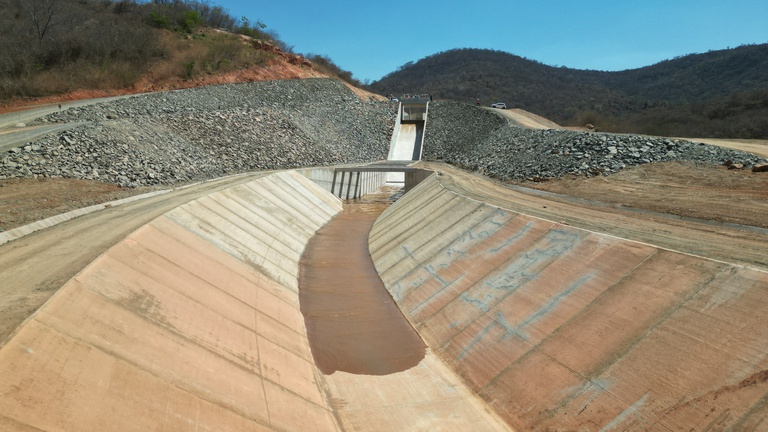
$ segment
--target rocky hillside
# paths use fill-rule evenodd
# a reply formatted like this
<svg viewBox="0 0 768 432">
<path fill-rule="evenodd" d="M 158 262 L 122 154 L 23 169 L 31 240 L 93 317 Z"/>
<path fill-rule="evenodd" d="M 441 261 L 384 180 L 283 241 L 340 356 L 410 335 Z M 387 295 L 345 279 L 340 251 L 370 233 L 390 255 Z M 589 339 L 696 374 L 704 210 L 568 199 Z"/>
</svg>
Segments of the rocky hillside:
<svg viewBox="0 0 768 432">
<path fill-rule="evenodd" d="M 711 164 L 740 164 L 745 168 L 768 161 L 751 154 L 688 141 L 637 135 L 528 129 L 513 125 L 492 111 L 463 103 L 441 101 L 430 104 L 429 116 L 425 134 L 424 157 L 429 160 L 445 162 L 501 179 L 521 179 L 538 180 L 571 174 L 588 176 L 607 175 L 629 167 L 646 163 L 668 161 L 690 161 Z"/>
<path fill-rule="evenodd" d="M 143 95 L 78 109 L 70 109 L 42 119 L 41 123 L 86 122 L 81 126 L 11 150 L 0 157 L 0 178 L 48 176 L 101 180 L 129 187 L 160 184 L 168 185 L 212 178 L 245 171 L 364 162 L 385 159 L 394 122 L 394 105 L 388 102 L 364 101 L 337 79 L 306 79 L 223 85 Z"/>
</svg>

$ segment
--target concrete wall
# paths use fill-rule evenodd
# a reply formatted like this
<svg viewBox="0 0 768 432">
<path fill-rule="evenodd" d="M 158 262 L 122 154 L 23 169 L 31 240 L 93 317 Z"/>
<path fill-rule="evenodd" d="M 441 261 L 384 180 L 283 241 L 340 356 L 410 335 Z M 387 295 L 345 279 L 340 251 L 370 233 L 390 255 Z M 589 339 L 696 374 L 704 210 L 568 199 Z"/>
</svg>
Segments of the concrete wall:
<svg viewBox="0 0 768 432">
<path fill-rule="evenodd" d="M 426 99 L 419 99 L 423 102 L 419 103 L 401 103 L 401 116 L 403 121 L 422 121 L 426 119 L 427 112 L 428 100 Z"/>
<path fill-rule="evenodd" d="M 429 104 L 427 104 L 426 109 L 424 116 L 424 124 L 422 130 L 420 142 L 417 144 L 419 148 L 418 160 L 422 160 L 424 149 L 425 132 L 428 125 L 429 108 Z"/>
<path fill-rule="evenodd" d="M 354 174 L 346 173 L 343 184 L 341 173 L 337 174 L 337 180 L 334 192 L 334 195 L 343 199 L 352 198 L 356 198 L 376 191 L 386 184 L 386 173 L 372 173 L 361 173 L 359 180 L 356 173 Z M 310 179 L 324 189 L 330 192 L 333 184 L 334 172 L 334 168 L 311 168 L 295 170 L 299 173 Z M 350 174 L 352 176 L 350 181 Z"/>
<path fill-rule="evenodd" d="M 307 239 L 341 209 L 341 203 L 300 174 L 283 172 L 216 193 L 173 210 L 130 235 L 73 278 L 17 330 L 0 352 L 0 431 L 278 431 L 340 430 L 309 349 L 297 294 L 298 261 Z"/>
<path fill-rule="evenodd" d="M 401 309 L 435 353 L 512 427 L 522 430 L 750 430 L 768 428 L 768 274 L 582 230 L 523 215 L 465 198 L 443 188 L 433 175 L 387 210 L 377 221 L 369 237 L 371 253 L 382 279 Z"/>
<path fill-rule="evenodd" d="M 434 175 L 434 171 L 420 169 L 419 170 L 407 172 L 405 174 L 405 191 L 408 192 L 415 188 L 419 184 L 426 179 L 432 175 Z"/>
<path fill-rule="evenodd" d="M 401 117 L 400 113 L 402 112 L 402 103 L 398 103 L 398 115 L 396 116 L 396 120 L 390 144 L 390 157 L 387 158 L 390 160 L 392 159 L 391 155 L 393 150 L 398 142 L 401 123 Z"/>
</svg>

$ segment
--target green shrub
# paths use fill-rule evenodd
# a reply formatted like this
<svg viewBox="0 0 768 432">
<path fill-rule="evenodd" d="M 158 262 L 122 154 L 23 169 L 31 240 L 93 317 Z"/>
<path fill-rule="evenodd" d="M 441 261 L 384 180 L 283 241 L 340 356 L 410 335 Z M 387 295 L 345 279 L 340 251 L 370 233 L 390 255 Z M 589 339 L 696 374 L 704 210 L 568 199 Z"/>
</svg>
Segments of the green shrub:
<svg viewBox="0 0 768 432">
<path fill-rule="evenodd" d="M 196 27 L 200 26 L 204 21 L 202 17 L 199 12 L 191 10 L 184 12 L 181 22 L 181 26 L 183 31 L 187 33 L 192 33 Z"/>
<path fill-rule="evenodd" d="M 151 11 L 150 16 L 150 21 L 152 25 L 157 28 L 164 29 L 170 29 L 170 23 L 169 19 L 167 15 L 161 15 Z"/>
</svg>

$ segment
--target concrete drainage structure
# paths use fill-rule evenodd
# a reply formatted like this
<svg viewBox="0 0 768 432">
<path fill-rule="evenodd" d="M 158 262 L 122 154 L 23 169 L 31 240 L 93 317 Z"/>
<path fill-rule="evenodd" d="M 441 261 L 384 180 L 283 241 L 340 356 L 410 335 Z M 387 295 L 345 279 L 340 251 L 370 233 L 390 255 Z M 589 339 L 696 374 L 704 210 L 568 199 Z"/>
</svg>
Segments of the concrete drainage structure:
<svg viewBox="0 0 768 432">
<path fill-rule="evenodd" d="M 439 177 L 409 166 L 421 158 L 429 111 L 431 130 L 444 134 L 434 143 L 457 144 L 479 130 L 465 127 L 470 114 L 443 117 L 424 95 L 402 98 L 387 163 L 351 167 L 307 169 L 270 174 L 190 202 L 163 215 L 129 235 L 68 281 L 0 346 L 0 431 L 313 431 L 698 430 L 767 430 L 768 418 L 768 273 L 574 228 L 489 205 L 444 188 Z M 338 197 L 356 198 L 388 182 L 402 184 L 408 193 L 378 218 L 369 237 L 370 254 L 387 291 L 428 347 L 417 366 L 385 375 L 364 375 L 339 372 L 324 376 L 313 361 L 296 285 L 300 256 L 310 238 L 343 208 Z M 223 125 L 245 118 L 232 91 L 246 96 L 248 110 L 273 124 L 289 119 L 290 131 L 320 127 L 286 110 L 271 111 L 242 86 L 201 89 L 211 97 L 187 99 L 180 91 L 171 111 L 185 105 L 204 125 Z M 321 80 L 291 81 L 287 93 L 268 83 L 257 86 L 283 103 L 299 94 L 332 91 L 342 84 Z M 492 124 L 511 144 L 525 137 L 545 145 L 589 145 L 581 136 L 549 138 Z M 329 100 L 319 96 L 324 119 L 360 111 L 355 97 Z M 135 105 L 126 100 L 125 118 L 143 118 L 145 112 L 166 113 L 160 94 Z M 9 241 L 63 219 L 56 217 L 4 236 Z M 218 139 L 207 126 L 198 129 L 194 138 Z M 108 143 L 121 144 L 121 136 L 82 134 L 81 138 L 106 137 Z M 356 149 L 350 134 L 333 150 Z M 222 117 L 221 100 L 238 107 Z M 382 155 L 372 146 L 363 146 L 366 154 Z M 362 137 L 375 138 L 378 129 L 370 129 Z M 105 114 L 93 109 L 93 120 Z M 298 141 L 285 139 L 295 149 Z"/>
<path fill-rule="evenodd" d="M 429 347 L 424 360 L 412 369 L 385 376 L 355 375 L 339 372 L 324 377 L 313 364 L 296 291 L 297 262 L 308 239 L 341 209 L 341 202 L 329 192 L 296 172 L 279 172 L 178 207 L 132 234 L 75 276 L 17 330 L 0 351 L 0 430 L 220 431 L 399 430 L 752 430 L 766 427 L 768 383 L 768 313 L 768 273 L 662 249 L 522 215 L 461 196 L 443 187 L 433 174 L 383 213 L 369 236 L 370 253 L 388 291 Z"/>
</svg>

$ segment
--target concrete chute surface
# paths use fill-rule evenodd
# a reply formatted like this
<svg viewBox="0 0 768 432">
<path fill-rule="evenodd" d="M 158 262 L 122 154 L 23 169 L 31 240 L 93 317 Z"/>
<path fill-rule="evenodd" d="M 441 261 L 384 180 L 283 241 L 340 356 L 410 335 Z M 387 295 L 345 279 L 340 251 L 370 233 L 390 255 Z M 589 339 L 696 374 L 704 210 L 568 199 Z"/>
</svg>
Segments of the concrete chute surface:
<svg viewBox="0 0 768 432">
<path fill-rule="evenodd" d="M 437 177 L 432 177 L 385 212 L 376 222 L 370 236 L 371 254 L 382 279 L 405 315 L 446 365 L 453 369 L 512 427 L 524 430 L 678 430 L 704 430 L 713 425 L 741 430 L 755 430 L 768 421 L 765 400 L 768 390 L 765 355 L 768 339 L 762 330 L 768 323 L 768 273 L 637 243 L 520 214 L 465 197 L 443 187 Z"/>
<path fill-rule="evenodd" d="M 421 154 L 421 146 L 423 138 L 424 128 L 424 122 L 413 122 L 409 123 L 400 123 L 399 130 L 395 132 L 397 139 L 394 145 L 390 151 L 389 160 L 404 161 L 419 161 Z"/>
<path fill-rule="evenodd" d="M 177 208 L 136 231 L 74 277 L 37 312 L 24 323 L 0 351 L 0 383 L 4 396 L 0 401 L 0 424 L 3 430 L 293 430 L 317 428 L 336 431 L 336 421 L 325 400 L 308 350 L 296 294 L 295 274 L 302 244 L 327 220 L 342 207 L 339 202 L 300 174 L 277 174 L 216 193 Z"/>
<path fill-rule="evenodd" d="M 75 276 L 18 329 L 0 350 L 0 425 L 3 430 L 297 430 L 393 430 L 410 428 L 464 430 L 508 430 L 460 380 L 432 354 L 409 371 L 381 377 L 357 376 L 339 372 L 326 378 L 314 367 L 298 302 L 297 277 L 299 256 L 307 240 L 341 208 L 340 200 L 296 172 L 277 173 L 205 196 L 166 213 L 127 237 Z"/>
<path fill-rule="evenodd" d="M 5 430 L 94 430 L 187 430 L 194 426 L 218 430 L 436 430 L 506 430 L 504 423 L 522 429 L 704 428 L 709 424 L 753 430 L 766 422 L 765 334 L 767 273 L 679 253 L 531 217 L 473 200 L 443 187 L 441 177 L 432 176 L 391 207 L 377 220 L 369 239 L 371 253 L 386 288 L 429 346 L 423 362 L 406 371 L 381 377 L 338 372 L 324 377 L 313 364 L 295 290 L 296 261 L 305 241 L 341 208 L 338 200 L 302 176 L 283 172 L 212 194 L 171 211 L 135 232 L 71 280 L 0 349 L 0 425 Z"/>
</svg>

